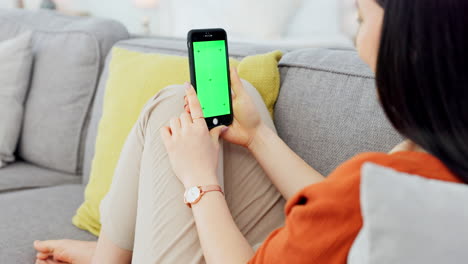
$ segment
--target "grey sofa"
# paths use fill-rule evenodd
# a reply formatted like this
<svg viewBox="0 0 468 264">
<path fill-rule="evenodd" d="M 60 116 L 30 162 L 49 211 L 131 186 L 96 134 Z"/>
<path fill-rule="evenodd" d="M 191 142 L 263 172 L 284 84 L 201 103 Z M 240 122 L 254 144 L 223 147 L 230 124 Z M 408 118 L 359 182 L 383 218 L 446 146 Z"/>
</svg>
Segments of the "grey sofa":
<svg viewBox="0 0 468 264">
<path fill-rule="evenodd" d="M 17 153 L 18 161 L 0 170 L 0 263 L 33 263 L 35 257 L 32 242 L 37 239 L 56 239 L 65 238 L 87 240 L 97 240 L 94 236 L 73 226 L 70 220 L 82 201 L 90 169 L 107 77 L 107 62 L 112 58 L 106 57 L 113 46 L 150 53 L 161 53 L 187 56 L 185 40 L 162 38 L 132 38 L 124 27 L 118 22 L 94 18 L 80 18 L 68 17 L 49 12 L 29 12 L 10 10 L 0 10 L 0 40 L 7 39 L 25 30 L 34 30 L 35 61 L 20 142 Z M 402 139 L 390 126 L 379 107 L 372 73 L 353 50 L 309 49 L 291 51 L 279 47 L 259 46 L 230 43 L 230 56 L 240 58 L 281 48 L 285 54 L 280 63 L 281 89 L 274 115 L 274 121 L 280 135 L 289 146 L 321 173 L 327 174 L 340 163 L 361 152 L 370 151 L 388 151 Z"/>
</svg>

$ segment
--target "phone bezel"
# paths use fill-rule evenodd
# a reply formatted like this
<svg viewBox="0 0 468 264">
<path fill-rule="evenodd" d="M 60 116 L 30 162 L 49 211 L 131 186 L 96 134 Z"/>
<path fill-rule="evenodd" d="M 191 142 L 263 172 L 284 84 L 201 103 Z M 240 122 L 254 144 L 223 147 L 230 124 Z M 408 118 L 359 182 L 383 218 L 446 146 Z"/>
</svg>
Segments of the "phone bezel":
<svg viewBox="0 0 468 264">
<path fill-rule="evenodd" d="M 228 89 L 230 108 L 230 114 L 226 115 L 216 116 L 205 118 L 208 128 L 211 129 L 217 126 L 223 125 L 228 126 L 232 124 L 233 120 L 233 110 L 232 101 L 231 88 L 229 57 L 227 35 L 225 30 L 220 28 L 216 28 L 212 29 L 196 29 L 189 31 L 187 38 L 188 49 L 189 53 L 189 62 L 191 83 L 197 92 L 196 79 L 194 57 L 193 42 L 208 41 L 223 40 L 225 41 L 226 59 L 227 69 Z M 216 117 L 218 120 L 218 124 L 214 126 L 213 121 Z"/>
</svg>

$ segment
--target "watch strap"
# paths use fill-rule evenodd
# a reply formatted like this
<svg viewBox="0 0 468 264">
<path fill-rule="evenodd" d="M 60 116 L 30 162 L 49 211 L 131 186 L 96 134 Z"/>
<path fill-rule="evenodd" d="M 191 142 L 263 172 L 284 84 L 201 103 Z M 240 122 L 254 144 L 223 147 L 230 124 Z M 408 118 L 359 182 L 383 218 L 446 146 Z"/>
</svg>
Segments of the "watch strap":
<svg viewBox="0 0 468 264">
<path fill-rule="evenodd" d="M 205 193 L 215 191 L 217 191 L 221 192 L 224 196 L 224 192 L 222 190 L 221 186 L 217 185 L 208 185 L 206 186 L 200 186 L 201 194 L 202 196 Z"/>
<path fill-rule="evenodd" d="M 197 186 L 197 189 L 198 187 L 200 191 L 200 195 L 199 197 L 195 202 L 191 203 L 186 201 L 185 197 L 184 200 L 184 201 L 189 208 L 191 208 L 193 203 L 194 205 L 195 204 L 199 202 L 204 195 L 205 193 L 210 192 L 217 191 L 221 192 L 224 196 L 224 192 L 222 190 L 221 186 L 217 185 L 207 185 L 205 186 Z"/>
</svg>

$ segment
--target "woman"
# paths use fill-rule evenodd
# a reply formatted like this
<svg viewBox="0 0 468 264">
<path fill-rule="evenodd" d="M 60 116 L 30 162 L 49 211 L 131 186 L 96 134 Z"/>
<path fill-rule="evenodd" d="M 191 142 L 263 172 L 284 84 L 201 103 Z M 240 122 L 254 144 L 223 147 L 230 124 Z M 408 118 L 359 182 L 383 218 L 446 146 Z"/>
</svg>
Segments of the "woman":
<svg viewBox="0 0 468 264">
<path fill-rule="evenodd" d="M 468 61 L 468 26 L 468 1 L 458 0 L 358 0 L 361 27 L 357 38 L 357 46 L 360 56 L 375 71 L 379 98 L 386 115 L 397 130 L 408 139 L 389 153 L 369 153 L 360 155 L 341 165 L 326 180 L 290 150 L 275 133 L 265 108 L 255 91 L 241 82 L 235 70 L 231 71 L 234 100 L 235 122 L 228 128 L 219 126 L 208 133 L 194 89 L 190 85 L 186 87 L 187 105 L 180 117 L 171 119 L 168 126 L 164 126 L 167 120 L 159 116 L 168 110 L 172 115 L 178 111 L 171 98 L 183 98 L 177 88 L 166 89 L 148 104 L 126 143 L 111 189 L 101 206 L 103 227 L 98 243 L 74 241 L 36 241 L 34 245 L 39 252 L 37 263 L 55 263 L 53 259 L 73 263 L 127 263 L 133 258 L 134 263 L 198 263 L 204 260 L 208 263 L 346 263 L 350 248 L 362 226 L 359 198 L 360 168 L 364 162 L 371 162 L 397 170 L 444 181 L 468 183 Z M 228 144 L 224 150 L 225 160 L 226 198 L 219 190 L 207 193 L 189 210 L 182 210 L 179 200 L 185 188 L 218 184 L 216 175 L 218 136 L 244 149 Z M 272 231 L 282 219 L 281 212 L 282 201 L 272 183 L 286 200 L 286 223 L 263 240 L 266 231 Z M 169 186 L 170 178 L 169 160 L 174 173 L 183 185 Z M 252 247 L 257 242 L 264 242 L 256 252 Z M 264 176 L 254 159 L 261 165 L 268 176 Z M 151 133 L 160 129 L 160 136 Z M 165 188 L 158 188 L 158 184 L 165 184 Z M 135 173 L 141 177 L 135 181 Z"/>
</svg>

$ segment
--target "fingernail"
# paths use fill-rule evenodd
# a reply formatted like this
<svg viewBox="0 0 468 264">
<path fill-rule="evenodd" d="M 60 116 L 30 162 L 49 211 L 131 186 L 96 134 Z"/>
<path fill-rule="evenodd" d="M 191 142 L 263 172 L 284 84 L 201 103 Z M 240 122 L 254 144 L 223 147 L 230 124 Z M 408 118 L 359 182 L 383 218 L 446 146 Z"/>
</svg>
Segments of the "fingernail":
<svg viewBox="0 0 468 264">
<path fill-rule="evenodd" d="M 185 87 L 186 91 L 189 91 L 191 87 L 191 85 L 187 82 L 185 82 Z"/>
<path fill-rule="evenodd" d="M 227 132 L 226 131 L 230 128 L 226 126 L 222 128 L 221 133 Z"/>
</svg>

